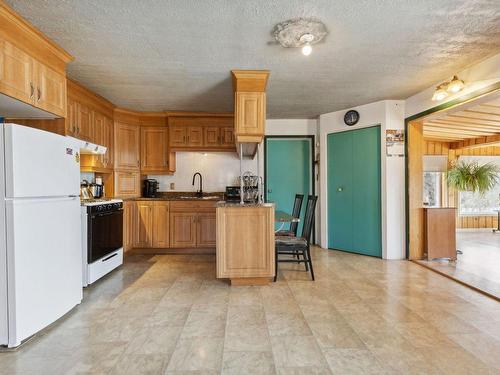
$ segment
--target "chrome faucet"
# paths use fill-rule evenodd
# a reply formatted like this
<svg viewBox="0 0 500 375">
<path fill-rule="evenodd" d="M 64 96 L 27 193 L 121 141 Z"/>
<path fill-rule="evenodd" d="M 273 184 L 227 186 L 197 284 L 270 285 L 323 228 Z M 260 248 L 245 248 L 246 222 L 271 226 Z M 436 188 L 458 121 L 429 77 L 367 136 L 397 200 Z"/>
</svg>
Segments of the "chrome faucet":
<svg viewBox="0 0 500 375">
<path fill-rule="evenodd" d="M 203 195 L 202 184 L 202 177 L 201 173 L 197 172 L 193 175 L 192 184 L 193 187 L 195 184 L 195 179 L 198 174 L 199 178 L 199 189 L 196 193 L 198 194 L 196 195 L 201 197 Z"/>
</svg>

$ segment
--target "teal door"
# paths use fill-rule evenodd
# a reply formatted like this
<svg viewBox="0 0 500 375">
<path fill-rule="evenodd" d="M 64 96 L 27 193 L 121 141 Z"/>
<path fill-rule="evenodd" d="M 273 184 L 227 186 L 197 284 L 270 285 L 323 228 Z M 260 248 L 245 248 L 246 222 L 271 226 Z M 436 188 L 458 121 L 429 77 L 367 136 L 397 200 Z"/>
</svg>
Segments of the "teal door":
<svg viewBox="0 0 500 375">
<path fill-rule="evenodd" d="M 381 257 L 381 192 L 380 183 L 381 179 L 380 160 L 380 127 L 377 126 L 358 130 L 329 134 L 327 138 L 328 230 L 328 244 L 329 248 L 373 256 Z"/>
<path fill-rule="evenodd" d="M 298 232 L 300 235 L 302 228 L 302 224 L 307 196 L 312 190 L 311 182 L 312 180 L 312 150 L 313 142 L 311 138 L 271 138 L 266 138 L 265 146 L 266 180 L 266 200 L 274 202 L 277 210 L 281 210 L 291 214 L 292 212 L 295 194 L 304 194 L 304 200 L 301 212 L 301 220 L 298 227 Z M 288 223 L 283 229 L 288 229 Z M 276 228 L 281 227 L 278 224 Z"/>
</svg>

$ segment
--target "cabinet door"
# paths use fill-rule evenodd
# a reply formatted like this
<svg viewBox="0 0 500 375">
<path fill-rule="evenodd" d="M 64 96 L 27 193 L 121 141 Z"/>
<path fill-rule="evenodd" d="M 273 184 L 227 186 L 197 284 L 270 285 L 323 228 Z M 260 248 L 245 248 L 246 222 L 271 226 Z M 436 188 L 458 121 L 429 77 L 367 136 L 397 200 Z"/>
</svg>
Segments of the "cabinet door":
<svg viewBox="0 0 500 375">
<path fill-rule="evenodd" d="M 77 107 L 77 121 L 78 125 L 77 136 L 80 139 L 92 142 L 94 141 L 94 120 L 93 111 L 87 106 L 78 102 Z"/>
<path fill-rule="evenodd" d="M 35 71 L 36 83 L 35 102 L 36 106 L 47 111 L 62 117 L 66 117 L 66 75 L 53 70 L 45 65 L 35 61 Z"/>
<path fill-rule="evenodd" d="M 186 146 L 187 138 L 187 130 L 185 127 L 175 126 L 171 126 L 169 129 L 169 143 L 170 147 L 182 147 Z"/>
<path fill-rule="evenodd" d="M 67 106 L 66 129 L 66 134 L 70 135 L 71 136 L 76 137 L 78 132 L 78 103 L 73 99 L 69 97 L 67 99 Z"/>
<path fill-rule="evenodd" d="M 211 126 L 207 126 L 203 128 L 204 132 L 204 146 L 209 147 L 220 147 L 220 129 L 219 127 Z"/>
<path fill-rule="evenodd" d="M 138 171 L 114 171 L 114 195 L 118 197 L 137 197 L 141 195 L 140 188 L 140 175 Z"/>
<path fill-rule="evenodd" d="M 102 145 L 107 148 L 106 154 L 102 155 L 103 163 L 104 168 L 111 169 L 113 168 L 113 133 L 113 120 L 105 116 L 104 115 L 104 119 L 102 135 Z"/>
<path fill-rule="evenodd" d="M 216 243 L 216 217 L 215 213 L 199 213 L 197 217 L 197 247 L 215 247 Z"/>
<path fill-rule="evenodd" d="M 7 95 L 33 105 L 35 96 L 35 89 L 33 69 L 34 60 L 30 56 L 7 41 L 0 41 L 0 92 Z"/>
<path fill-rule="evenodd" d="M 114 126 L 114 145 L 113 145 L 115 153 L 114 162 L 115 168 L 120 169 L 139 169 L 140 163 L 140 156 L 139 152 L 140 146 L 140 136 L 139 127 L 135 125 L 120 123 L 115 123 Z"/>
<path fill-rule="evenodd" d="M 168 172 L 168 155 L 167 146 L 168 142 L 167 129 L 163 127 L 141 127 L 141 171 L 148 172 Z"/>
<path fill-rule="evenodd" d="M 155 201 L 153 208 L 153 237 L 152 246 L 155 248 L 169 248 L 169 221 L 170 217 L 169 208 L 169 201 Z"/>
<path fill-rule="evenodd" d="M 153 230 L 153 201 L 137 201 L 136 204 L 135 239 L 134 243 L 134 247 L 148 248 L 152 246 Z"/>
<path fill-rule="evenodd" d="M 235 125 L 236 135 L 259 136 L 264 136 L 265 114 L 265 93 L 261 92 L 236 92 L 235 119 Z"/>
<path fill-rule="evenodd" d="M 124 251 L 128 251 L 129 249 L 133 248 L 134 244 L 135 220 L 136 212 L 135 208 L 136 208 L 136 201 L 124 201 L 124 214 L 123 219 L 124 217 L 123 230 L 123 243 Z"/>
<path fill-rule="evenodd" d="M 106 139 L 105 128 L 105 116 L 102 114 L 98 112 L 94 112 L 90 115 L 93 116 L 93 128 L 92 137 L 91 141 L 99 145 L 105 146 Z"/>
<path fill-rule="evenodd" d="M 175 248 L 192 247 L 196 247 L 196 223 L 195 221 L 196 217 L 196 213 L 172 212 L 170 215 L 170 246 Z"/>
<path fill-rule="evenodd" d="M 200 127 L 188 127 L 187 130 L 187 146 L 190 147 L 202 147 L 203 145 L 203 129 L 200 125 Z"/>
<path fill-rule="evenodd" d="M 226 148 L 234 148 L 235 146 L 234 133 L 234 127 L 222 127 L 220 131 L 221 131 L 221 139 L 220 146 Z"/>
</svg>

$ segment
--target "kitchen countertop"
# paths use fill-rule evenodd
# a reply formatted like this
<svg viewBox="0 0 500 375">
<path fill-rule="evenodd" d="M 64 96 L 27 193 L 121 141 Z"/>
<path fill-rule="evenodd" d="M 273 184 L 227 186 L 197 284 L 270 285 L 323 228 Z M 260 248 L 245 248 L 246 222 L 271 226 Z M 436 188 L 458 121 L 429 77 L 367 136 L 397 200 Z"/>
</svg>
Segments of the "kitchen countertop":
<svg viewBox="0 0 500 375">
<path fill-rule="evenodd" d="M 157 197 L 149 198 L 151 197 L 144 197 L 126 198 L 122 200 L 127 201 L 220 201 L 224 198 L 224 194 L 220 192 L 207 193 L 203 193 L 203 197 L 197 197 L 196 193 L 190 192 L 160 192 Z"/>
<path fill-rule="evenodd" d="M 216 203 L 216 207 L 243 207 L 241 208 L 249 207 L 273 207 L 276 205 L 273 203 L 269 203 L 265 202 L 261 203 L 248 203 L 240 204 L 240 202 L 228 201 L 220 201 Z"/>
</svg>

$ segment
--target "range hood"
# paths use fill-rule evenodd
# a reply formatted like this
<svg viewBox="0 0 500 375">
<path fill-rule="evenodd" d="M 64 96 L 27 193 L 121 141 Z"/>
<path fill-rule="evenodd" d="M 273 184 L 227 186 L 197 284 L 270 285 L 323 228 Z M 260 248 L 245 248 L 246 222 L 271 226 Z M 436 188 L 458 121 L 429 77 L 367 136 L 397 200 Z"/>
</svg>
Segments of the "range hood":
<svg viewBox="0 0 500 375">
<path fill-rule="evenodd" d="M 105 154 L 107 150 L 107 147 L 96 144 L 82 140 L 72 137 L 66 136 L 75 144 L 75 148 L 79 148 L 80 150 L 80 154 L 87 154 L 94 155 Z"/>
</svg>

